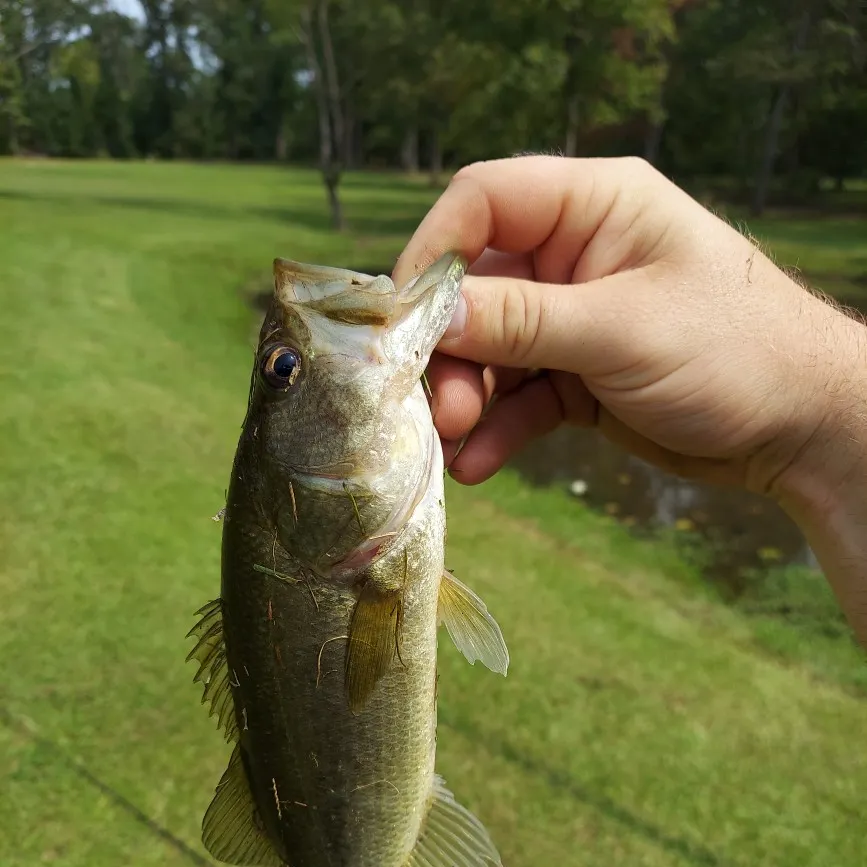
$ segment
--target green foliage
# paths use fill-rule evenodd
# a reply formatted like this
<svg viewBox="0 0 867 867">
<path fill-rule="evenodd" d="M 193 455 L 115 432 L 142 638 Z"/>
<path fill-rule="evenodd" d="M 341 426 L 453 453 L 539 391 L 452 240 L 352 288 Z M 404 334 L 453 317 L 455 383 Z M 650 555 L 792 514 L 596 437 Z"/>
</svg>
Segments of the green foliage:
<svg viewBox="0 0 867 867">
<path fill-rule="evenodd" d="M 661 152 L 661 167 L 682 178 L 720 172 L 737 177 L 742 190 L 769 179 L 756 177 L 756 172 L 783 171 L 791 188 L 812 177 L 810 192 L 816 193 L 818 181 L 825 173 L 837 178 L 862 174 L 867 166 L 863 141 L 864 115 L 861 105 L 867 85 L 867 21 L 863 5 L 849 0 L 817 0 L 808 3 L 785 0 L 712 0 L 686 4 L 677 17 L 678 41 L 672 56 L 672 66 L 665 95 L 668 122 Z M 763 152 L 771 156 L 766 165 L 762 160 Z"/>
<path fill-rule="evenodd" d="M 437 176 L 443 163 L 452 165 L 525 151 L 557 151 L 569 154 L 646 154 L 681 182 L 716 172 L 735 178 L 741 195 L 757 184 L 779 193 L 769 175 L 783 174 L 790 194 L 815 195 L 824 175 L 837 182 L 863 174 L 867 163 L 867 7 L 855 0 L 520 0 L 507 3 L 467 0 L 142 0 L 143 20 L 124 17 L 105 0 L 0 0 L 0 154 L 24 151 L 61 156 L 140 156 L 321 163 L 323 134 L 329 138 L 332 182 L 344 167 L 399 165 L 414 171 L 426 163 Z"/>
</svg>

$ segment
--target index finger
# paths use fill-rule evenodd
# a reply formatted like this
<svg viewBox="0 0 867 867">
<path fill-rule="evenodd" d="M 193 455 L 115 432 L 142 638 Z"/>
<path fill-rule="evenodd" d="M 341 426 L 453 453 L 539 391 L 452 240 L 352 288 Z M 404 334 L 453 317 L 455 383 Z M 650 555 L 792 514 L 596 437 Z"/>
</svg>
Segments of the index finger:
<svg viewBox="0 0 867 867">
<path fill-rule="evenodd" d="M 653 172 L 643 160 L 632 158 L 608 159 L 575 159 L 547 156 L 533 156 L 474 163 L 460 170 L 417 229 L 398 260 L 393 275 L 396 285 L 402 285 L 448 251 L 460 253 L 472 264 L 488 248 L 512 254 L 535 253 L 537 280 L 552 283 L 572 282 L 576 265 L 605 221 L 611 219 L 616 204 L 625 205 L 632 216 L 646 200 Z"/>
</svg>

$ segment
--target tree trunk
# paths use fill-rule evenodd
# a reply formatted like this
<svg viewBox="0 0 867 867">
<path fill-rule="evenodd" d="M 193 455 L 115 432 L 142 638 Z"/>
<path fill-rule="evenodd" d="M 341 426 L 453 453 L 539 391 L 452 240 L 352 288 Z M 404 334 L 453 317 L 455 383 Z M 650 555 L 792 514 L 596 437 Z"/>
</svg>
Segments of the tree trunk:
<svg viewBox="0 0 867 867">
<path fill-rule="evenodd" d="M 443 171 L 443 158 L 439 133 L 435 128 L 431 133 L 431 145 L 430 168 L 429 182 L 431 186 L 435 186 L 439 185 L 441 176 Z"/>
<path fill-rule="evenodd" d="M 413 125 L 406 130 L 401 149 L 401 164 L 404 171 L 414 173 L 419 171 L 419 142 L 418 127 Z"/>
<path fill-rule="evenodd" d="M 20 149 L 17 124 L 13 117 L 10 116 L 7 118 L 9 123 L 8 130 L 8 147 L 10 155 L 15 156 L 19 155 Z"/>
<path fill-rule="evenodd" d="M 342 153 L 342 160 L 344 167 L 348 170 L 352 170 L 357 167 L 355 159 L 357 151 L 356 144 L 357 125 L 354 111 L 350 102 L 346 101 L 344 120 L 344 135 L 341 143 Z"/>
<path fill-rule="evenodd" d="M 752 204 L 752 211 L 754 215 L 759 216 L 763 213 L 767 203 L 768 193 L 773 174 L 773 168 L 777 153 L 778 142 L 790 89 L 790 85 L 784 84 L 778 88 L 768 120 L 759 171 L 756 179 Z"/>
<path fill-rule="evenodd" d="M 339 176 L 327 173 L 324 177 L 332 221 L 332 225 L 337 231 L 341 231 L 344 227 L 344 220 L 341 202 L 338 193 Z"/>
<path fill-rule="evenodd" d="M 796 178 L 801 168 L 800 150 L 798 146 L 798 141 L 795 141 L 785 154 L 784 174 L 791 178 Z"/>
<path fill-rule="evenodd" d="M 341 99 L 337 68 L 328 21 L 328 0 L 320 0 L 318 7 L 319 14 L 318 19 L 326 76 L 327 103 L 335 142 L 342 144 L 345 140 L 345 119 L 344 108 Z"/>
<path fill-rule="evenodd" d="M 285 162 L 288 152 L 288 139 L 286 133 L 286 122 L 285 113 L 281 105 L 278 109 L 279 115 L 276 133 L 274 141 L 274 157 L 277 162 Z"/>
<path fill-rule="evenodd" d="M 340 143 L 341 161 L 345 169 L 349 171 L 353 170 L 355 166 L 353 162 L 354 150 L 354 125 L 351 117 L 347 117 L 347 122 L 344 131 L 343 139 Z"/>
<path fill-rule="evenodd" d="M 330 129 L 333 136 L 333 141 L 329 148 L 330 159 L 328 172 L 326 177 L 333 228 L 341 232 L 345 227 L 342 208 L 338 196 L 338 186 L 342 169 L 341 160 L 341 150 L 345 142 L 346 127 L 339 85 L 337 68 L 328 20 L 328 0 L 319 0 L 318 8 L 319 14 L 318 19 L 324 62 L 327 99 L 326 103 L 330 121 Z"/>
<path fill-rule="evenodd" d="M 574 95 L 569 98 L 567 105 L 567 116 L 566 131 L 564 153 L 566 157 L 576 157 L 578 149 L 579 123 L 579 101 L 577 95 Z"/>
<path fill-rule="evenodd" d="M 275 160 L 279 162 L 283 162 L 286 160 L 288 152 L 288 143 L 282 123 L 276 135 L 274 149 Z"/>
<path fill-rule="evenodd" d="M 338 192 L 341 170 L 341 150 L 344 144 L 344 130 L 342 108 L 337 80 L 337 74 L 327 17 L 327 0 L 313 0 L 304 10 L 302 33 L 308 60 L 313 74 L 313 84 L 316 97 L 320 144 L 320 167 L 326 189 L 332 225 L 335 230 L 342 231 L 345 224 Z M 319 63 L 314 36 L 314 7 L 316 7 L 319 33 L 322 44 L 324 63 Z"/>
<path fill-rule="evenodd" d="M 645 137 L 644 150 L 644 158 L 654 166 L 657 162 L 665 125 L 665 119 L 661 118 L 652 122 L 648 129 Z"/>
<path fill-rule="evenodd" d="M 761 160 L 755 184 L 752 208 L 753 215 L 759 216 L 763 213 L 766 205 L 779 143 L 779 138 L 787 107 L 792 94 L 792 84 L 787 82 L 779 86 L 775 95 L 766 128 Z M 811 22 L 810 6 L 807 2 L 802 11 L 793 41 L 791 56 L 796 57 L 803 51 L 808 35 Z"/>
<path fill-rule="evenodd" d="M 363 168 L 365 164 L 365 129 L 361 118 L 356 118 L 355 131 L 353 138 L 353 163 L 356 167 Z"/>
</svg>

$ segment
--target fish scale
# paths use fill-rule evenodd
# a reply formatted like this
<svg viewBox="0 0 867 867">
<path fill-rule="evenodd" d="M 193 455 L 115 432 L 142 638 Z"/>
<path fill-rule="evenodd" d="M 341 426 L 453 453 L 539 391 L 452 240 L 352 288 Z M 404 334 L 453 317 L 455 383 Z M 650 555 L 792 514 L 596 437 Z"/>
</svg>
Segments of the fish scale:
<svg viewBox="0 0 867 867">
<path fill-rule="evenodd" d="M 509 655 L 499 627 L 477 595 L 444 569 L 445 529 L 442 452 L 421 381 L 426 363 L 455 309 L 465 262 L 449 254 L 400 291 L 388 279 L 276 259 L 274 297 L 261 329 L 246 415 L 235 456 L 224 514 L 220 596 L 200 610 L 201 619 L 189 633 L 199 639 L 189 655 L 200 663 L 196 678 L 234 751 L 203 819 L 202 840 L 212 857 L 229 864 L 308 867 L 494 867 L 502 862 L 483 824 L 457 802 L 436 772 L 437 630 L 442 622 L 465 657 L 506 675 Z"/>
</svg>

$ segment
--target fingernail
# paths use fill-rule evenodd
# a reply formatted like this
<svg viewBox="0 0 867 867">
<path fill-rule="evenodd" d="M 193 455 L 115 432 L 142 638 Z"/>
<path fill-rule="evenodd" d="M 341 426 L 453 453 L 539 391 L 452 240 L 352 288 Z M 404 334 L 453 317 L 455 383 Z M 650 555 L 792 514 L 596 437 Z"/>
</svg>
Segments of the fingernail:
<svg viewBox="0 0 867 867">
<path fill-rule="evenodd" d="M 460 337 L 463 332 L 466 325 L 467 315 L 467 305 L 463 292 L 461 292 L 454 312 L 450 323 L 443 335 L 442 340 L 448 340 Z"/>
</svg>

